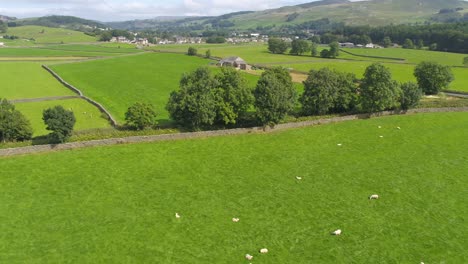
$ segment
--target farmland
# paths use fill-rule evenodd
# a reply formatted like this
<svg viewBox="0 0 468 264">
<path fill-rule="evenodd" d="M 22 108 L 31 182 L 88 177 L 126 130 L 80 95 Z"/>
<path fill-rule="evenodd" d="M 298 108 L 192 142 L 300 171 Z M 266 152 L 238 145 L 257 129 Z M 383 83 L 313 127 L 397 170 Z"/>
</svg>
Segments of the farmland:
<svg viewBox="0 0 468 264">
<path fill-rule="evenodd" d="M 96 42 L 96 38 L 85 34 L 81 32 L 60 28 L 54 28 L 39 26 L 22 26 L 20 27 L 12 27 L 8 29 L 7 34 L 17 36 L 24 39 L 34 39 L 34 42 L 38 44 L 51 43 L 66 43 L 89 42 Z"/>
<path fill-rule="evenodd" d="M 94 148 L 0 159 L 0 211 L 2 215 L 2 231 L 0 235 L 0 259 L 4 262 L 118 262 L 124 259 L 128 262 L 179 263 L 242 263 L 246 253 L 254 254 L 254 261 L 264 263 L 414 263 L 463 263 L 468 256 L 463 241 L 467 234 L 464 212 L 464 194 L 468 183 L 466 179 L 468 118 L 466 113 L 426 114 L 368 119 L 272 133 Z M 331 236 L 330 232 L 338 228 L 344 230 L 340 237 Z M 378 193 L 381 198 L 375 201 L 368 200 L 368 195 Z M 264 247 L 270 249 L 268 254 L 260 255 L 257 250 Z M 240 217 L 240 223 L 232 223 L 231 217 Z M 179 220 L 174 217 L 175 211 L 182 215 Z"/>
</svg>

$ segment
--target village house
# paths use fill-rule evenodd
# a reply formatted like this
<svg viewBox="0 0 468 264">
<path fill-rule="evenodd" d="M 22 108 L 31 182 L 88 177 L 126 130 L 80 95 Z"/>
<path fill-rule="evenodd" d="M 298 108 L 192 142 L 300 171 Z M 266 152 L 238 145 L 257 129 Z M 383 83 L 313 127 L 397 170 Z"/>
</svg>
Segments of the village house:
<svg viewBox="0 0 468 264">
<path fill-rule="evenodd" d="M 218 64 L 219 66 L 224 67 L 233 67 L 237 69 L 244 70 L 251 70 L 251 66 L 246 63 L 242 58 L 238 57 L 227 57 L 229 58 L 222 59 Z"/>
<path fill-rule="evenodd" d="M 339 43 L 340 47 L 343 48 L 353 48 L 355 47 L 354 43 L 348 42 L 344 42 L 346 43 Z"/>
</svg>

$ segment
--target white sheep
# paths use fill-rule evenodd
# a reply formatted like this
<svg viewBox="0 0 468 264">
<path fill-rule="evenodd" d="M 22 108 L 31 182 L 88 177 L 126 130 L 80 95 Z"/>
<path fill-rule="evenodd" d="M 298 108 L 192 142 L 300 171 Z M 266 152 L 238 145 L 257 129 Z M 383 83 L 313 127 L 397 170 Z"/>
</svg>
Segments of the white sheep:
<svg viewBox="0 0 468 264">
<path fill-rule="evenodd" d="M 372 199 L 370 200 L 375 199 L 379 199 L 379 195 L 375 194 L 374 194 L 370 196 L 369 195 L 369 199 Z"/>
<path fill-rule="evenodd" d="M 298 180 L 302 180 L 302 177 L 298 176 L 296 176 L 297 181 Z"/>
<path fill-rule="evenodd" d="M 378 126 L 379 129 L 383 127 L 379 126 Z"/>
<path fill-rule="evenodd" d="M 245 257 L 247 260 L 252 260 L 253 258 L 253 256 L 249 254 L 246 254 Z"/>
<path fill-rule="evenodd" d="M 175 213 L 175 217 L 178 219 L 181 217 L 178 213 Z"/>
<path fill-rule="evenodd" d="M 398 130 L 401 130 L 401 127 L 397 127 Z"/>
<path fill-rule="evenodd" d="M 341 235 L 342 231 L 341 229 L 337 229 L 339 230 L 334 230 L 336 231 L 332 232 L 332 235 L 338 235 L 336 236 Z"/>
<path fill-rule="evenodd" d="M 241 220 L 238 218 L 232 218 L 232 221 L 234 222 L 238 222 Z"/>
<path fill-rule="evenodd" d="M 336 145 L 338 146 L 342 146 L 342 144 L 340 143 L 338 144 Z"/>
<path fill-rule="evenodd" d="M 262 248 L 262 250 L 261 248 L 259 252 L 263 254 L 264 254 L 268 253 L 268 249 L 266 248 Z"/>
<path fill-rule="evenodd" d="M 380 138 L 383 138 L 385 136 L 380 136 Z"/>
</svg>

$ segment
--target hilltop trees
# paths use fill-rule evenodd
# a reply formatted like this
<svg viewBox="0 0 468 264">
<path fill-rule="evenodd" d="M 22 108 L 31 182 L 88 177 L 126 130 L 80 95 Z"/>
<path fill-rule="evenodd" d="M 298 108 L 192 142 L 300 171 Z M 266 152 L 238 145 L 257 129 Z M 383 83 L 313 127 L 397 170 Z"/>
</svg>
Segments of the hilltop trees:
<svg viewBox="0 0 468 264">
<path fill-rule="evenodd" d="M 281 54 L 285 53 L 288 48 L 288 44 L 283 40 L 278 38 L 270 38 L 268 41 L 268 49 L 271 53 L 276 54 Z"/>
<path fill-rule="evenodd" d="M 61 106 L 55 106 L 55 107 L 47 109 L 43 111 L 43 120 L 46 125 L 46 129 L 52 131 L 49 135 L 51 142 L 58 143 L 62 143 L 66 141 L 71 135 L 75 124 L 76 123 L 76 119 L 73 112 L 65 109 Z"/>
<path fill-rule="evenodd" d="M 125 114 L 126 125 L 135 128 L 139 130 L 143 129 L 157 125 L 156 117 L 156 113 L 152 105 L 145 103 L 141 103 L 137 102 L 128 108 L 127 112 Z"/>
<path fill-rule="evenodd" d="M 15 106 L 5 99 L 0 99 L 0 142 L 17 141 L 22 141 L 31 139 L 33 133 L 30 122 L 26 119 L 22 113 L 15 109 Z"/>
<path fill-rule="evenodd" d="M 296 102 L 296 92 L 294 88 L 290 74 L 286 69 L 278 67 L 277 68 L 267 69 L 262 75 L 254 91 L 255 101 L 256 115 L 258 119 L 263 125 L 272 124 L 276 124 L 284 118 L 286 114 L 293 110 Z"/>
<path fill-rule="evenodd" d="M 417 65 L 414 72 L 414 76 L 416 77 L 419 87 L 423 90 L 425 94 L 437 94 L 442 90 L 447 88 L 450 83 L 454 78 L 450 68 L 448 66 L 444 66 L 438 63 L 434 62 L 422 62 Z"/>
</svg>

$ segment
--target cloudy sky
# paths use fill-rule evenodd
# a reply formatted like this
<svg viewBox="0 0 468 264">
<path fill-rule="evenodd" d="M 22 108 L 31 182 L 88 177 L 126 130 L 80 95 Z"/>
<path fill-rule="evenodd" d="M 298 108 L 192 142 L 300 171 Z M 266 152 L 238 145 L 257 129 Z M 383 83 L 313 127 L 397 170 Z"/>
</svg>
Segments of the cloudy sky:
<svg viewBox="0 0 468 264">
<path fill-rule="evenodd" d="M 0 0 L 0 14 L 4 15 L 13 16 L 20 18 L 41 16 L 54 14 L 59 15 L 71 15 L 91 19 L 103 21 L 116 21 L 149 18 L 160 16 L 203 15 L 218 15 L 236 11 L 253 10 L 260 10 L 288 5 L 300 4 L 313 1 L 315 0 L 169 0 L 67 0 Z"/>
</svg>

